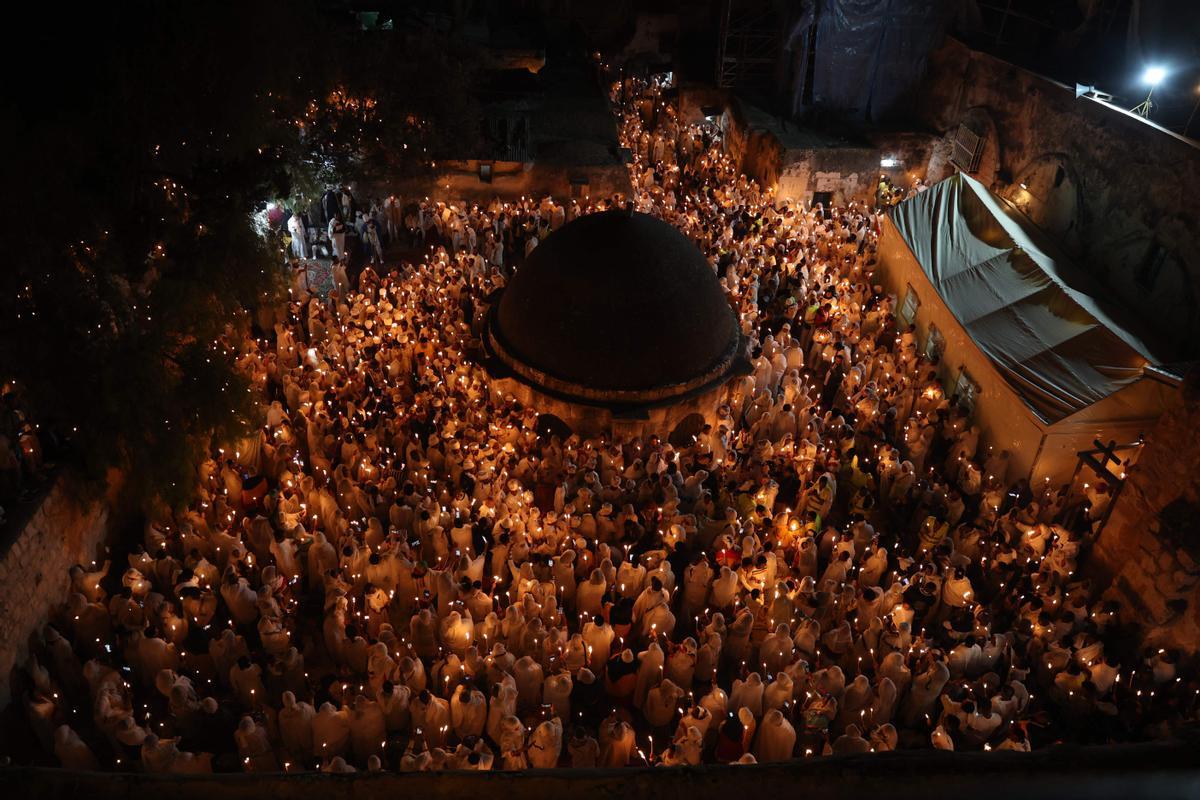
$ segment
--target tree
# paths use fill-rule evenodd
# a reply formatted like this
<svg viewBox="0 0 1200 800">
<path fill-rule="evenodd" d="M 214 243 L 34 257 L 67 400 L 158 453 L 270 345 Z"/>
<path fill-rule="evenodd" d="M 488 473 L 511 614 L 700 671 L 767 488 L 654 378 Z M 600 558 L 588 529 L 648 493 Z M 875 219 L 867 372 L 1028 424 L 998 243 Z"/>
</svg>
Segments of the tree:
<svg viewBox="0 0 1200 800">
<path fill-rule="evenodd" d="M 313 96 L 295 121 L 300 136 L 297 157 L 291 161 L 291 173 L 298 195 L 310 202 L 326 185 L 348 182 L 377 186 L 405 178 L 433 173 L 437 161 L 475 151 L 480 137 L 479 110 L 470 91 L 476 63 L 473 52 L 458 40 L 431 30 L 396 29 L 365 34 L 346 32 L 326 45 L 326 53 L 332 56 L 322 70 L 324 91 Z"/>
<path fill-rule="evenodd" d="M 356 41 L 346 18 L 325 18 L 309 3 L 160 3 L 142 0 L 123 4 L 83 6 L 53 27 L 39 19 L 13 20 L 54 70 L 34 81 L 15 81 L 4 101 L 17 138 L 8 218 L 15 238 L 9 265 L 0 274 L 0 378 L 20 380 L 39 416 L 71 434 L 83 473 L 97 479 L 113 466 L 123 470 L 133 501 L 185 503 L 195 486 L 195 468 L 214 441 L 233 441 L 260 424 L 259 392 L 250 386 L 231 345 L 252 328 L 253 313 L 278 302 L 284 261 L 279 245 L 258 235 L 251 220 L 267 199 L 292 197 L 295 178 L 314 178 L 307 166 L 331 156 L 337 169 L 417 168 L 425 157 L 392 156 L 387 151 L 414 116 L 420 136 L 431 136 L 433 117 L 458 101 L 414 90 L 407 104 L 406 81 L 388 76 L 383 60 L 405 53 L 403 42 L 350 56 Z M 298 124 L 321 97 L 362 96 L 377 88 L 380 116 L 356 129 L 343 124 L 354 108 L 320 107 L 321 134 Z M 9 75 L 27 74 L 26 65 L 9 64 Z M 397 75 L 413 68 L 409 57 Z"/>
</svg>

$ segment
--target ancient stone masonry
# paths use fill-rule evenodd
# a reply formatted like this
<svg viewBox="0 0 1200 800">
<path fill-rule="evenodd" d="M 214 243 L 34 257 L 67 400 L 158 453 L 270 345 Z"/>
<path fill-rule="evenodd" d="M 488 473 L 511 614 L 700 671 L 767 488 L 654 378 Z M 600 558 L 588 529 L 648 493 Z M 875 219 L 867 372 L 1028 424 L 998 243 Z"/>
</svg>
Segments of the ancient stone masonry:
<svg viewBox="0 0 1200 800">
<path fill-rule="evenodd" d="M 764 185 L 774 187 L 780 196 L 805 204 L 822 202 L 826 205 L 844 205 L 852 201 L 868 202 L 872 199 L 879 174 L 880 148 L 868 142 L 847 141 L 806 128 L 782 123 L 779 119 L 739 99 L 727 104 L 722 119 L 722 128 L 727 137 L 727 154 L 739 164 L 741 170 Z"/>
<path fill-rule="evenodd" d="M 1097 565 L 1113 578 L 1108 594 L 1121 602 L 1127 613 L 1126 620 L 1141 623 L 1148 644 L 1175 647 L 1192 652 L 1200 649 L 1200 475 L 1184 466 L 1200 462 L 1200 372 L 1194 371 L 1180 389 L 1177 404 L 1164 415 L 1150 435 L 1098 541 L 1095 553 Z"/>
<path fill-rule="evenodd" d="M 76 563 L 90 564 L 93 559 L 103 559 L 98 552 L 108 532 L 109 513 L 107 504 L 101 501 L 83 504 L 75 496 L 68 481 L 60 479 L 0 559 L 0 704 L 7 704 L 10 698 L 10 680 L 14 667 L 22 665 L 27 656 L 30 636 L 51 616 L 51 611 L 64 601 L 69 582 L 68 571 Z"/>
<path fill-rule="evenodd" d="M 1200 180 L 1200 146 L 1122 109 L 1087 97 L 1076 98 L 1073 89 L 968 48 L 952 39 L 933 54 L 916 110 L 920 122 L 951 140 L 962 124 L 984 139 L 984 147 L 974 176 L 1012 202 L 1088 269 L 1108 290 L 1113 303 L 1150 320 L 1162 341 L 1165 359 L 1193 360 L 1200 335 L 1197 288 L 1200 282 L 1200 201 L 1194 188 Z M 930 159 L 929 180 L 936 180 L 942 171 Z"/>
</svg>

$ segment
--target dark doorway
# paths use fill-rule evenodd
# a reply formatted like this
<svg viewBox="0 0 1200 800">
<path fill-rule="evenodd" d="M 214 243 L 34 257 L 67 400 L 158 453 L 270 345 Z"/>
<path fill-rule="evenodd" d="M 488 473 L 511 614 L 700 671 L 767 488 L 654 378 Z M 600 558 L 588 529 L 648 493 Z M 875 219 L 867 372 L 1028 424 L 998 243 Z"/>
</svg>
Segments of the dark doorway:
<svg viewBox="0 0 1200 800">
<path fill-rule="evenodd" d="M 692 413 L 687 416 L 673 429 L 668 437 L 669 444 L 677 448 L 683 448 L 690 447 L 703 428 L 706 422 L 705 418 L 700 413 Z"/>
<path fill-rule="evenodd" d="M 539 437 L 548 440 L 554 436 L 558 436 L 562 440 L 566 439 L 574 433 L 569 426 L 560 418 L 554 414 L 539 414 L 536 425 L 536 430 Z"/>
</svg>

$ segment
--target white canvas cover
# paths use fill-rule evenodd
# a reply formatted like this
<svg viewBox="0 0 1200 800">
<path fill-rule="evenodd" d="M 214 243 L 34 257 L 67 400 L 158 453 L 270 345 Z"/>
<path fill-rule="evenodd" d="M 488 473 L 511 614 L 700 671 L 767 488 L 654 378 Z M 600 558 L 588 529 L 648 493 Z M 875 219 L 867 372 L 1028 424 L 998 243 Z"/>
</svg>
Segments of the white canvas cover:
<svg viewBox="0 0 1200 800">
<path fill-rule="evenodd" d="M 957 173 L 894 207 L 887 214 L 947 307 L 1011 387 L 1045 423 L 1051 424 L 1087 407 L 1141 378 L 1141 367 L 1156 361 L 1144 343 L 1114 320 L 1095 299 L 1086 276 L 1076 266 L 1054 252 L 1048 242 L 1016 209 L 968 176 Z"/>
</svg>

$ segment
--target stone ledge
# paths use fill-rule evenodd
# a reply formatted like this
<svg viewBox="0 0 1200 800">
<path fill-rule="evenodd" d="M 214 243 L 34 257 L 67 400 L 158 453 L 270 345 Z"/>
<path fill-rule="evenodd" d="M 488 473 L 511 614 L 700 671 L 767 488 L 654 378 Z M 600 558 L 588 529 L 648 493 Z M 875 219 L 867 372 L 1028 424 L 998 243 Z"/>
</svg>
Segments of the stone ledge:
<svg viewBox="0 0 1200 800">
<path fill-rule="evenodd" d="M 0 771 L 0 789 L 8 789 L 10 796 L 41 800 L 86 797 L 92 800 L 138 796 L 171 796 L 173 800 L 262 800 L 382 800 L 409 796 L 431 800 L 486 797 L 490 800 L 563 800 L 567 798 L 618 798 L 622 800 L 679 800 L 756 795 L 817 799 L 883 797 L 894 800 L 970 797 L 974 800 L 1061 800 L 1066 797 L 1131 798 L 1194 797 L 1200 795 L 1200 770 L 1193 742 L 1084 747 L 1076 745 L 1055 746 L 1031 753 L 908 751 L 792 761 L 766 765 L 528 771 L 522 772 L 364 773 L 333 775 L 232 774 L 189 776 L 86 772 L 39 768 L 17 768 Z"/>
</svg>

